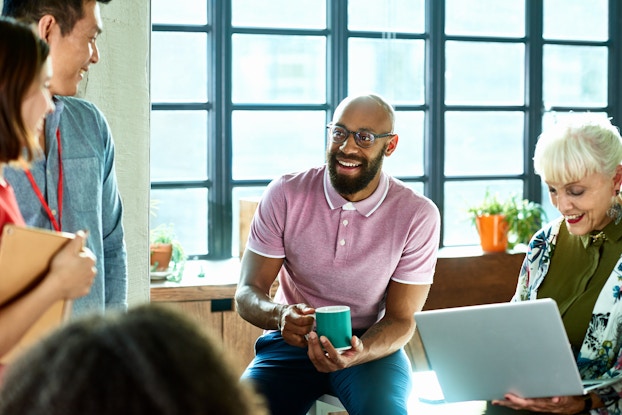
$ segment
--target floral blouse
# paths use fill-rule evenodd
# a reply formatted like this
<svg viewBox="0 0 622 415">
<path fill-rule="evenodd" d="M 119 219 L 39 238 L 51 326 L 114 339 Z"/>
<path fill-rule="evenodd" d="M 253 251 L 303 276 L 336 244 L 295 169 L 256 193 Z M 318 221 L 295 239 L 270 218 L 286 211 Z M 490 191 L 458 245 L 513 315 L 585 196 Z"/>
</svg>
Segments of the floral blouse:
<svg viewBox="0 0 622 415">
<path fill-rule="evenodd" d="M 597 299 L 589 325 L 577 359 L 578 368 L 583 379 L 608 378 L 622 376 L 622 294 L 621 290 L 622 280 L 622 255 L 611 273 Z M 549 268 L 551 258 L 554 252 L 560 227 L 564 221 L 561 217 L 546 226 L 535 234 L 530 243 L 527 254 L 520 271 L 517 289 L 512 301 L 520 301 L 533 300 L 537 298 L 538 289 L 546 276 Z M 622 415 L 622 380 L 614 385 L 596 390 L 607 407 L 591 410 L 590 415 Z"/>
</svg>

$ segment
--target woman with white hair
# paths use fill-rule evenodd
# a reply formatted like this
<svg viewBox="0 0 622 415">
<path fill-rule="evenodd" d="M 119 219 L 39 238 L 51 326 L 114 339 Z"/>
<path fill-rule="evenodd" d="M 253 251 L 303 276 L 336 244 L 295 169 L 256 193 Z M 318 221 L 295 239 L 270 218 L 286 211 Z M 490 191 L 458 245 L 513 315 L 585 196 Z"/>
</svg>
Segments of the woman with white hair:
<svg viewBox="0 0 622 415">
<path fill-rule="evenodd" d="M 619 193 L 622 180 L 622 138 L 618 129 L 605 117 L 589 114 L 571 114 L 565 121 L 542 133 L 535 148 L 534 167 L 548 187 L 551 202 L 562 215 L 544 227 L 533 236 L 521 270 L 514 301 L 523 301 L 541 298 L 553 298 L 557 303 L 583 379 L 608 378 L 622 376 L 622 200 Z M 586 413 L 605 415 L 622 413 L 622 380 L 612 386 L 596 390 L 586 395 L 526 399 L 508 393 L 504 400 L 492 401 L 493 405 L 534 412 L 569 414 Z"/>
</svg>

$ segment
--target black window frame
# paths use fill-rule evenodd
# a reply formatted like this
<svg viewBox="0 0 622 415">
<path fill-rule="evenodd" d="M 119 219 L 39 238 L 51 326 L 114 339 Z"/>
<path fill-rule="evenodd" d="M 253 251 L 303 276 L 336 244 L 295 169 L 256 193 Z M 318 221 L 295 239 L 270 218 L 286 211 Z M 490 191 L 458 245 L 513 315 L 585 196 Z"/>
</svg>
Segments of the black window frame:
<svg viewBox="0 0 622 415">
<path fill-rule="evenodd" d="M 607 46 L 608 51 L 607 106 L 601 108 L 553 107 L 546 110 L 557 111 L 603 110 L 607 112 L 616 125 L 622 125 L 622 77 L 617 75 L 622 74 L 622 8 L 617 0 L 609 0 L 609 38 L 606 42 L 556 41 L 543 39 L 543 0 L 526 0 L 525 36 L 521 38 L 460 36 L 449 36 L 444 33 L 445 1 L 425 0 L 425 34 L 395 33 L 396 39 L 423 39 L 426 43 L 426 92 L 424 105 L 395 105 L 396 110 L 425 110 L 424 144 L 425 148 L 424 174 L 420 176 L 399 177 L 405 182 L 423 182 L 424 193 L 436 203 L 442 213 L 444 209 L 444 187 L 446 182 L 506 179 L 519 179 L 523 181 L 523 197 L 541 203 L 541 185 L 539 177 L 533 172 L 533 150 L 542 126 L 543 109 L 542 102 L 543 49 L 545 44 L 564 45 Z M 208 165 L 207 180 L 167 181 L 151 181 L 152 190 L 207 188 L 208 253 L 190 253 L 191 257 L 198 259 L 225 259 L 232 257 L 233 191 L 235 187 L 266 187 L 270 180 L 232 180 L 232 112 L 238 110 L 281 110 L 285 111 L 309 109 L 326 111 L 329 119 L 336 105 L 347 95 L 348 37 L 378 38 L 381 34 L 377 32 L 350 32 L 347 27 L 347 1 L 326 1 L 327 28 L 322 30 L 307 30 L 252 28 L 234 28 L 231 24 L 231 0 L 207 0 L 208 25 L 174 25 L 152 24 L 152 32 L 202 32 L 208 35 L 208 101 L 201 103 L 177 103 L 155 102 L 151 104 L 152 111 L 167 110 L 206 110 L 208 114 L 207 155 Z M 239 33 L 261 34 L 318 35 L 327 36 L 327 78 L 326 103 L 315 105 L 257 105 L 235 104 L 231 101 L 232 83 L 232 36 Z M 524 173 L 517 175 L 457 176 L 445 177 L 444 162 L 445 112 L 454 110 L 469 111 L 504 111 L 511 110 L 524 112 Z M 525 104 L 518 106 L 462 106 L 445 104 L 445 43 L 451 41 L 517 42 L 525 44 Z"/>
</svg>

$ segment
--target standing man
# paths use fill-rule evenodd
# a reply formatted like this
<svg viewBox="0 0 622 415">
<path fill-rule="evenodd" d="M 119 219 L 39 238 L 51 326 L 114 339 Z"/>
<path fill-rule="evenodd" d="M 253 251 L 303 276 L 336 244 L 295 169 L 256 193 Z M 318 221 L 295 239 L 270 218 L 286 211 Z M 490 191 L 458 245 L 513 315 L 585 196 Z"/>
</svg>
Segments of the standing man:
<svg viewBox="0 0 622 415">
<path fill-rule="evenodd" d="M 267 398 L 273 415 L 304 415 L 318 397 L 328 392 L 338 396 L 349 414 L 406 414 L 411 368 L 403 347 L 410 339 L 415 330 L 414 313 L 423 308 L 434 273 L 438 249 L 440 222 L 439 211 L 431 201 L 382 172 L 383 159 L 395 151 L 399 137 L 394 131 L 394 110 L 388 103 L 376 94 L 348 97 L 340 103 L 328 128 L 327 165 L 300 173 L 286 175 L 272 182 L 264 194 L 253 220 L 236 295 L 237 308 L 242 318 L 267 331 L 256 343 L 256 356 L 244 374 Z M 327 305 L 346 305 L 351 307 L 353 334 L 350 349 L 340 354 L 325 337 L 319 338 L 313 330 L 315 308 Z M 274 299 L 270 299 L 270 287 L 278 276 L 280 284 Z"/>
<path fill-rule="evenodd" d="M 56 109 L 46 117 L 44 133 L 39 137 L 44 156 L 32 164 L 28 170 L 5 168 L 5 179 L 14 187 L 20 210 L 28 225 L 71 232 L 85 229 L 89 232 L 87 245 L 97 257 L 97 275 L 89 295 L 74 301 L 74 316 L 94 311 L 102 313 L 106 308 L 127 308 L 127 266 L 122 219 L 122 207 L 114 167 L 114 146 L 108 124 L 103 115 L 93 104 L 73 97 L 77 92 L 78 85 L 91 64 L 99 62 L 99 52 L 95 41 L 102 30 L 99 2 L 107 3 L 111 0 L 4 0 L 3 14 L 34 23 L 40 37 L 49 44 L 53 73 L 49 87 Z"/>
</svg>

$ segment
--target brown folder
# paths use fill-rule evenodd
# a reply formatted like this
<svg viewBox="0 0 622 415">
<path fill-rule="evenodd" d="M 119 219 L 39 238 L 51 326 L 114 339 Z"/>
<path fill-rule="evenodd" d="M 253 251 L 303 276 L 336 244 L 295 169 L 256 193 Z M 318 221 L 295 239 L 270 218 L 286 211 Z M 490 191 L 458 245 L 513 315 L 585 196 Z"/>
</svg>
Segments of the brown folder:
<svg viewBox="0 0 622 415">
<path fill-rule="evenodd" d="M 4 228 L 0 242 L 0 308 L 10 303 L 34 288 L 41 282 L 49 268 L 50 261 L 57 251 L 75 235 L 70 233 L 6 224 Z M 50 307 L 25 334 L 17 345 L 11 350 L 0 358 L 0 363 L 7 364 L 28 347 L 60 325 L 68 318 L 71 311 L 71 300 L 61 300 Z"/>
</svg>

